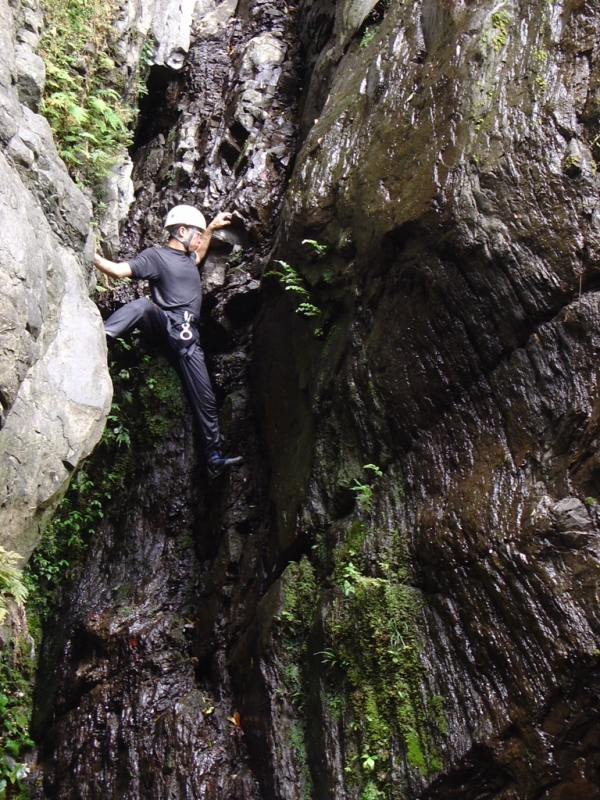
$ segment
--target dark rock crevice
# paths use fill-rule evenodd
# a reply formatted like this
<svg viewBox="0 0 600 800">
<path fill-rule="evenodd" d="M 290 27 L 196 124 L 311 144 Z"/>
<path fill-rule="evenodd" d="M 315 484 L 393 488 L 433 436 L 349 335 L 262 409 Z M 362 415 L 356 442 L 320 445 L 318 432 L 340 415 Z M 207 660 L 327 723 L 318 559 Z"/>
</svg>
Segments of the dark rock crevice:
<svg viewBox="0 0 600 800">
<path fill-rule="evenodd" d="M 160 136 L 166 137 L 176 127 L 179 114 L 178 105 L 179 94 L 181 90 L 182 78 L 181 74 L 163 65 L 154 65 L 150 70 L 146 83 L 146 93 L 139 99 L 139 113 L 134 140 L 132 146 L 133 154 L 145 147 L 154 139 Z"/>
</svg>

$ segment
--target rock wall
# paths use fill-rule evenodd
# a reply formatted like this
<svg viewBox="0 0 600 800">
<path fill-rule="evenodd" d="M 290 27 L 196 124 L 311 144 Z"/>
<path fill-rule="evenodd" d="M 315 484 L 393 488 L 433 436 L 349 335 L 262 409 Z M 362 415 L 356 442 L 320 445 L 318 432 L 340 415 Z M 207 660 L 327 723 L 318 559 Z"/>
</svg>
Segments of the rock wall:
<svg viewBox="0 0 600 800">
<path fill-rule="evenodd" d="M 400 738 L 388 737 L 373 771 L 363 770 L 363 786 L 373 776 L 381 790 L 391 782 L 400 796 L 437 797 L 597 797 L 595 703 L 589 704 L 597 676 L 598 443 L 598 321 L 597 90 L 599 17 L 590 3 L 446 3 L 380 3 L 380 22 L 374 22 L 372 4 L 337 4 L 332 36 L 316 54 L 302 126 L 306 134 L 287 193 L 276 251 L 302 273 L 323 316 L 326 341 L 307 358 L 307 345 L 295 322 L 289 324 L 295 368 L 266 360 L 261 371 L 265 426 L 277 428 L 267 435 L 280 552 L 301 540 L 348 544 L 353 517 L 371 528 L 352 560 L 371 581 L 387 578 L 380 545 L 395 529 L 403 534 L 411 557 L 411 583 L 420 596 L 422 696 L 442 699 L 447 730 L 432 731 L 430 759 L 411 759 L 411 726 L 379 709 Z M 310 708 L 320 719 L 308 729 L 319 738 L 318 796 L 355 797 L 339 753 L 353 755 L 350 725 L 361 702 L 356 678 L 343 732 L 314 689 Z M 350 476 L 363 483 L 369 461 L 385 473 L 373 485 L 372 509 L 358 508 L 350 518 L 341 493 Z M 325 643 L 342 648 L 334 605 L 322 595 Z M 262 322 L 255 349 L 264 351 L 282 316 Z M 306 3 L 308 52 L 318 37 L 320 19 Z M 268 388 L 285 377 L 286 405 L 278 404 Z M 301 241 L 311 238 L 329 248 L 321 259 Z M 357 753 L 369 740 L 369 725 L 364 723 Z M 364 662 L 363 684 L 378 685 Z M 328 680 L 312 661 L 320 674 L 321 699 Z M 272 662 L 274 647 L 263 651 L 263 661 Z M 366 635 L 358 617 L 354 634 Z"/>
<path fill-rule="evenodd" d="M 115 473 L 109 502 L 103 496 L 104 516 L 79 571 L 62 592 L 56 614 L 49 622 L 41 655 L 33 728 L 40 749 L 31 775 L 34 797 L 205 797 L 252 800 L 263 796 L 258 776 L 247 758 L 246 731 L 228 675 L 227 654 L 230 644 L 248 624 L 271 579 L 266 579 L 263 550 L 269 531 L 262 446 L 249 383 L 252 325 L 260 306 L 259 285 L 263 254 L 270 245 L 294 147 L 297 43 L 291 16 L 284 13 L 281 1 L 250 8 L 226 2 L 196 23 L 199 31 L 182 74 L 154 68 L 132 159 L 136 199 L 123 232 L 121 256 L 126 258 L 142 247 L 161 241 L 164 213 L 175 202 L 192 202 L 204 207 L 208 218 L 227 208 L 238 211 L 233 225 L 216 238 L 205 265 L 202 335 L 221 410 L 221 424 L 227 447 L 245 454 L 247 464 L 211 485 L 207 479 L 192 419 L 174 375 L 157 368 L 161 360 L 153 353 L 141 359 L 138 350 L 112 352 L 113 374 L 131 376 L 115 381 L 121 421 L 131 438 L 130 449 L 98 450 L 86 467 L 97 485 L 108 472 Z M 103 314 L 144 288 L 136 287 L 103 299 Z"/>
<path fill-rule="evenodd" d="M 207 262 L 203 336 L 230 446 L 246 453 L 246 466 L 209 488 L 199 470 L 191 425 L 176 414 L 158 442 L 136 439 L 138 461 L 122 481 L 79 576 L 63 594 L 56 624 L 45 641 L 35 728 L 40 746 L 38 797 L 189 797 L 193 792 L 213 798 L 498 798 L 600 797 L 597 769 L 598 593 L 598 267 L 598 11 L 591 2 L 466 3 L 447 0 L 300 2 L 297 7 L 275 1 L 221 5 L 200 23 L 183 75 L 156 73 L 133 160 L 136 197 L 123 237 L 123 256 L 160 237 L 160 217 L 174 200 L 239 211 L 239 220 L 214 248 Z M 280 260 L 302 297 L 271 275 Z M 311 304 L 313 317 L 298 312 L 300 300 Z"/>
<path fill-rule="evenodd" d="M 87 456 L 101 435 L 110 403 L 111 385 L 106 366 L 106 353 L 100 316 L 88 297 L 91 249 L 89 202 L 71 181 L 59 157 L 47 121 L 37 113 L 44 81 L 42 61 L 33 53 L 40 32 L 41 14 L 34 3 L 11 6 L 3 3 L 0 66 L 0 137 L 3 147 L 0 156 L 0 273 L 3 287 L 0 310 L 0 541 L 6 549 L 16 551 L 26 560 L 37 543 L 40 528 L 55 506 L 79 461 Z"/>
</svg>

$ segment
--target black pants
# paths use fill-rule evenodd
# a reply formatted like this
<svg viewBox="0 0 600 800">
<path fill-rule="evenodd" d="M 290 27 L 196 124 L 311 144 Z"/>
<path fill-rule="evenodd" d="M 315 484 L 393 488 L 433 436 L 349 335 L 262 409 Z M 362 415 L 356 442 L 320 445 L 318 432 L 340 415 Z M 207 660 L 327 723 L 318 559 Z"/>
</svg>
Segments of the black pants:
<svg viewBox="0 0 600 800">
<path fill-rule="evenodd" d="M 172 327 L 166 312 L 146 298 L 140 298 L 122 307 L 109 317 L 104 326 L 107 337 L 117 338 L 137 327 L 141 330 L 148 341 L 154 345 L 169 345 L 175 367 L 180 377 L 193 410 L 199 423 L 201 432 L 207 452 L 218 449 L 220 440 L 216 401 L 204 360 L 204 356 L 197 339 L 197 331 L 193 329 L 194 339 L 189 342 L 178 341 L 172 334 Z"/>
</svg>

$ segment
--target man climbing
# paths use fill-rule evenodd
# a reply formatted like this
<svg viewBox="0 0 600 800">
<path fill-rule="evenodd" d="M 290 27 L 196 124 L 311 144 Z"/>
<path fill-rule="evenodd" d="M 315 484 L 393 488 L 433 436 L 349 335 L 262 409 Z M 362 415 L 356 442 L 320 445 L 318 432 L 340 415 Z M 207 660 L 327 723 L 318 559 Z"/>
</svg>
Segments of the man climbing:
<svg viewBox="0 0 600 800">
<path fill-rule="evenodd" d="M 95 253 L 94 264 L 102 273 L 114 278 L 130 277 L 149 280 L 153 300 L 140 298 L 121 307 L 104 323 L 107 337 L 115 339 L 137 327 L 153 345 L 168 343 L 174 356 L 173 360 L 199 424 L 205 447 L 208 474 L 212 480 L 229 467 L 243 461 L 242 457 L 222 457 L 220 451 L 220 437 L 215 397 L 207 370 L 197 328 L 201 308 L 202 288 L 198 267 L 207 253 L 213 232 L 230 224 L 232 215 L 223 211 L 207 226 L 203 213 L 190 205 L 178 205 L 168 212 L 164 225 L 169 237 L 167 246 L 147 248 L 129 261 L 116 263 Z"/>
</svg>

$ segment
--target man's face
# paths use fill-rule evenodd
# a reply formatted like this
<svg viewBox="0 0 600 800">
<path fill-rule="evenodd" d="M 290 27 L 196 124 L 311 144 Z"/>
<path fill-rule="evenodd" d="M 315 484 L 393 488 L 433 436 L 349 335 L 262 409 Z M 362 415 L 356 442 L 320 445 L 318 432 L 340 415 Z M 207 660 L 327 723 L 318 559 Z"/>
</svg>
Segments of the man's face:
<svg viewBox="0 0 600 800">
<path fill-rule="evenodd" d="M 192 252 L 196 251 L 200 244 L 203 235 L 203 231 L 196 229 L 182 227 L 180 230 L 184 232 L 182 238 L 187 240 L 193 230 L 194 232 L 193 237 L 189 245 L 189 251 Z"/>
</svg>

